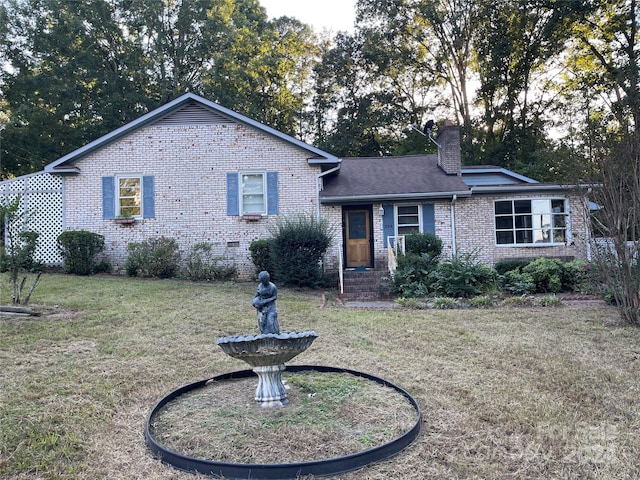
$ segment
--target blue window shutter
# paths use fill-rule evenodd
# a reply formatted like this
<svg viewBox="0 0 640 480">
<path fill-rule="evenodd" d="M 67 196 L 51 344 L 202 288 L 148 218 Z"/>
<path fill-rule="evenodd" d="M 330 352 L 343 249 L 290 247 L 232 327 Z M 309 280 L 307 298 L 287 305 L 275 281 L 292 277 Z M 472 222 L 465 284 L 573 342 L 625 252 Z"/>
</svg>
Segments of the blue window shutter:
<svg viewBox="0 0 640 480">
<path fill-rule="evenodd" d="M 227 175 L 227 215 L 234 216 L 239 216 L 239 192 L 238 173 L 233 172 L 229 172 Z"/>
<path fill-rule="evenodd" d="M 435 234 L 435 223 L 434 204 L 422 204 L 423 228 L 423 233 L 430 233 Z"/>
<path fill-rule="evenodd" d="M 384 248 L 387 248 L 388 244 L 388 236 L 395 236 L 395 224 L 394 209 L 393 205 L 386 204 L 388 205 L 383 205 L 384 210 L 383 219 L 383 228 Z"/>
<path fill-rule="evenodd" d="M 103 215 L 103 219 L 115 219 L 115 181 L 114 177 L 102 177 L 102 195 Z"/>
<path fill-rule="evenodd" d="M 143 176 L 143 213 L 143 218 L 155 218 L 154 188 L 154 176 Z"/>
<path fill-rule="evenodd" d="M 267 198 L 268 214 L 277 214 L 279 209 L 278 208 L 278 172 L 267 172 Z"/>
</svg>

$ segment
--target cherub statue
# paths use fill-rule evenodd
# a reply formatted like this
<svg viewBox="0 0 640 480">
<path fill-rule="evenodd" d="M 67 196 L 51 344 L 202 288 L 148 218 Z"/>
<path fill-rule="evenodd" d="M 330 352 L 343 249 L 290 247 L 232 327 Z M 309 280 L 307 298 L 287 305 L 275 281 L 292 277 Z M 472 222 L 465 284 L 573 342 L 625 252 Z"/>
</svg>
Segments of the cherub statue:
<svg viewBox="0 0 640 480">
<path fill-rule="evenodd" d="M 266 271 L 261 271 L 258 277 L 260 282 L 257 289 L 257 292 L 253 299 L 252 305 L 257 309 L 258 325 L 261 333 L 266 334 L 271 333 L 276 334 L 280 334 L 280 328 L 278 323 L 276 306 L 277 292 L 276 286 L 270 280 L 270 274 Z"/>
</svg>

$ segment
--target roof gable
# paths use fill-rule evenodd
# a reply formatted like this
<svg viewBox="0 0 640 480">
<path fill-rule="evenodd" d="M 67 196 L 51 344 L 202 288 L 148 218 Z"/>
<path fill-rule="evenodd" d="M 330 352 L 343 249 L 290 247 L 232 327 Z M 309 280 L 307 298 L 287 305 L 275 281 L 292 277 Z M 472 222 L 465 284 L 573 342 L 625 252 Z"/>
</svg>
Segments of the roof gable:
<svg viewBox="0 0 640 480">
<path fill-rule="evenodd" d="M 259 130 L 268 135 L 276 137 L 287 143 L 307 151 L 309 155 L 308 163 L 340 164 L 339 158 L 263 124 L 205 99 L 192 93 L 186 93 L 180 97 L 103 136 L 45 166 L 44 171 L 54 173 L 77 173 L 78 171 L 74 164 L 83 157 L 146 126 L 154 124 L 169 125 L 180 125 L 191 124 L 206 125 L 228 123 L 239 123 Z"/>
</svg>

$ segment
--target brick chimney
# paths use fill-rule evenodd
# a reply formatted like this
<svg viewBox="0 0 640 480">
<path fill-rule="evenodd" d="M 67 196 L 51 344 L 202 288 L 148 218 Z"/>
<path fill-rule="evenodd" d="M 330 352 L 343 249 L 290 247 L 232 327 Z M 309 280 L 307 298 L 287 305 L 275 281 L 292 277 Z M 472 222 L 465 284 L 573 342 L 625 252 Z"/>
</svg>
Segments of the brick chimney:
<svg viewBox="0 0 640 480">
<path fill-rule="evenodd" d="M 448 174 L 461 176 L 461 156 L 460 133 L 460 128 L 452 123 L 450 120 L 445 120 L 443 125 L 439 130 L 437 138 L 437 143 L 441 146 L 438 150 L 438 165 Z"/>
</svg>

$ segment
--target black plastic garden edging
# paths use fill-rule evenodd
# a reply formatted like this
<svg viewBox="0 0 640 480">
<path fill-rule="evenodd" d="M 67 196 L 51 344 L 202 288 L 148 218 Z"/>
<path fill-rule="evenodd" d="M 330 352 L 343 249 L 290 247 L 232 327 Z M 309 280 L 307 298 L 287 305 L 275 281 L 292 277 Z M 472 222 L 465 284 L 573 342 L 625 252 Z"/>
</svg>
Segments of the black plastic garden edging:
<svg viewBox="0 0 640 480">
<path fill-rule="evenodd" d="M 304 475 L 329 476 L 355 470 L 397 455 L 418 437 L 421 427 L 421 413 L 418 403 L 408 392 L 391 382 L 369 374 L 348 369 L 323 366 L 301 366 L 286 366 L 288 372 L 316 371 L 322 373 L 345 373 L 364 378 L 395 390 L 404 396 L 411 403 L 416 413 L 416 418 L 412 428 L 397 438 L 385 444 L 349 455 L 307 462 L 284 464 L 249 464 L 231 463 L 190 457 L 170 450 L 159 444 L 151 435 L 150 426 L 153 418 L 163 406 L 183 394 L 204 387 L 210 382 L 245 378 L 256 376 L 252 370 L 245 370 L 224 374 L 184 386 L 171 393 L 159 402 L 148 416 L 145 429 L 146 442 L 151 452 L 167 464 L 184 471 L 238 480 L 242 479 L 261 480 L 294 480 Z"/>
</svg>

